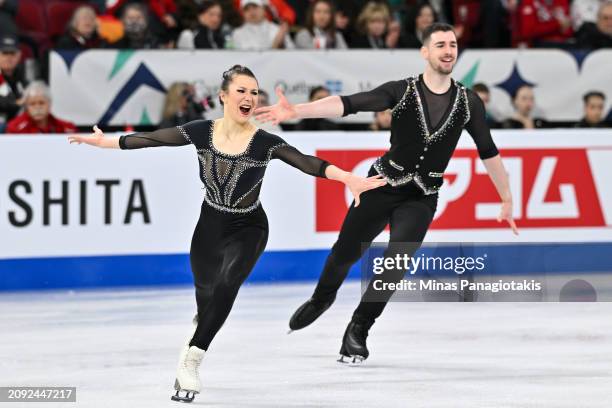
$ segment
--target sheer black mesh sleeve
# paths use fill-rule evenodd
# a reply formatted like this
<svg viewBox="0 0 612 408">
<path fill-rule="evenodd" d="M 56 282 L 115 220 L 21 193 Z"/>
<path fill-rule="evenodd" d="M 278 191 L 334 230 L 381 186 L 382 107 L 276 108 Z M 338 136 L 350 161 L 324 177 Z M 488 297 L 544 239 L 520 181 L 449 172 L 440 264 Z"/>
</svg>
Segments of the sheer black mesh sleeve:
<svg viewBox="0 0 612 408">
<path fill-rule="evenodd" d="M 468 91 L 468 101 L 470 109 L 470 119 L 465 128 L 469 133 L 473 139 L 477 147 L 481 159 L 487 159 L 495 156 L 499 154 L 498 150 L 492 138 L 489 127 L 486 121 L 486 113 L 484 105 L 482 101 L 477 94 L 471 91 Z"/>
<path fill-rule="evenodd" d="M 152 132 L 142 132 L 121 136 L 119 140 L 119 145 L 121 149 L 136 149 L 161 146 L 183 146 L 191 143 L 180 131 L 175 127 L 173 128 L 160 129 Z"/>
<path fill-rule="evenodd" d="M 289 145 L 282 145 L 275 148 L 271 158 L 277 158 L 307 174 L 318 177 L 326 178 L 325 173 L 326 168 L 330 165 L 330 163 L 314 156 L 306 155 L 302 153 L 294 147 Z"/>
<path fill-rule="evenodd" d="M 402 98 L 407 88 L 407 83 L 404 79 L 397 81 L 390 81 L 383 84 L 372 90 L 366 92 L 362 92 L 347 96 L 341 96 L 344 107 L 343 116 L 360 112 L 378 112 L 393 108 Z"/>
</svg>

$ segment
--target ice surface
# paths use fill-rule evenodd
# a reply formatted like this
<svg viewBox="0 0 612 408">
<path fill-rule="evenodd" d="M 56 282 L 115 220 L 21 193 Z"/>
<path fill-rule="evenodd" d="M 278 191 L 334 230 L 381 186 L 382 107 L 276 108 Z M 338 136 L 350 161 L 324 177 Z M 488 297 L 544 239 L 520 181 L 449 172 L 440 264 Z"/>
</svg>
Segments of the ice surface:
<svg viewBox="0 0 612 408">
<path fill-rule="evenodd" d="M 343 287 L 334 306 L 309 328 L 287 335 L 289 315 L 311 294 L 314 284 L 244 286 L 230 316 L 205 357 L 202 367 L 203 391 L 192 406 L 221 407 L 487 407 L 611 407 L 612 401 L 612 303 L 391 303 L 371 331 L 368 345 L 372 354 L 363 367 L 345 367 L 335 362 L 343 333 L 358 299 L 359 286 L 353 282 Z M 181 406 L 170 400 L 177 357 L 196 307 L 192 288 L 124 290 L 0 294 L 0 386 L 77 386 L 77 403 L 0 403 L 1 407 L 172 407 Z"/>
</svg>

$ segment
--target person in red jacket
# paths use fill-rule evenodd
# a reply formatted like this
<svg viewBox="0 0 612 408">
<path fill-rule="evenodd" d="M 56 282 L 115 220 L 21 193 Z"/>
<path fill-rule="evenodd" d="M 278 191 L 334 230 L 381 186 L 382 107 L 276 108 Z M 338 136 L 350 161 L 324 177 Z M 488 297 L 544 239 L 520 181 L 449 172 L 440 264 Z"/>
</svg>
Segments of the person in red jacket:
<svg viewBox="0 0 612 408">
<path fill-rule="evenodd" d="M 508 7 L 511 15 L 512 37 L 513 47 L 527 46 L 550 45 L 553 43 L 561 43 L 572 37 L 573 33 L 569 10 L 569 0 L 508 0 Z"/>
<path fill-rule="evenodd" d="M 13 119 L 7 124 L 6 133 L 13 134 L 68 133 L 73 133 L 77 131 L 75 125 L 70 122 L 61 120 L 57 118 L 50 113 L 50 106 L 51 99 L 49 90 L 43 81 L 33 81 L 26 89 L 24 93 L 24 101 L 25 111 Z"/>
</svg>

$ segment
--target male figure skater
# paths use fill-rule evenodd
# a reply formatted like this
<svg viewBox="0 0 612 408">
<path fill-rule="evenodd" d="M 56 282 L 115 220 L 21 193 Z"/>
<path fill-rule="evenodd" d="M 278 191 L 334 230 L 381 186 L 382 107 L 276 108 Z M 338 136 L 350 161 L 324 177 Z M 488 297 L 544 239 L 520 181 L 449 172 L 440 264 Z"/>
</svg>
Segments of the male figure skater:
<svg viewBox="0 0 612 408">
<path fill-rule="evenodd" d="M 322 118 L 339 117 L 362 111 L 374 112 L 392 109 L 391 144 L 390 150 L 376 160 L 368 175 L 380 174 L 387 182 L 387 186 L 364 193 L 359 207 L 350 206 L 338 237 L 327 260 L 314 293 L 292 316 L 289 325 L 292 330 L 302 329 L 310 324 L 332 305 L 338 290 L 352 265 L 359 260 L 368 244 L 390 223 L 390 243 L 401 245 L 391 246 L 384 255 L 393 258 L 396 254 L 412 256 L 423 240 L 436 210 L 438 191 L 443 183 L 443 174 L 454 151 L 463 129 L 467 130 L 475 142 L 480 156 L 502 200 L 498 221 L 506 220 L 516 235 L 518 231 L 512 217 L 512 198 L 506 172 L 487 125 L 483 103 L 476 94 L 450 77 L 457 58 L 457 40 L 452 26 L 436 22 L 424 31 L 421 54 L 426 62 L 425 70 L 421 75 L 386 83 L 370 91 L 347 96 L 330 96 L 314 102 L 295 105 L 290 104 L 278 89 L 278 104 L 256 110 L 257 120 L 277 122 L 297 118 Z M 371 281 L 345 332 L 340 353 L 340 362 L 360 363 L 370 355 L 366 343 L 368 332 L 375 320 L 382 312 L 393 292 L 389 290 L 382 292 L 374 290 Z M 386 270 L 376 278 L 388 282 L 399 282 L 406 271 Z M 402 247 L 401 243 L 411 243 Z"/>
</svg>

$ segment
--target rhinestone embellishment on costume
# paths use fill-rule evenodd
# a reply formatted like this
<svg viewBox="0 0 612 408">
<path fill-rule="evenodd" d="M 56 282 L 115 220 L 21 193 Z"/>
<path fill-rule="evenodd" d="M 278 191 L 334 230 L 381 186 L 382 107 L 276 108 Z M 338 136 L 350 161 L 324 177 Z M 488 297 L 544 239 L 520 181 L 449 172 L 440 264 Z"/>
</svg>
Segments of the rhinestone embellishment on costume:
<svg viewBox="0 0 612 408">
<path fill-rule="evenodd" d="M 427 144 L 433 143 L 443 138 L 449 126 L 453 125 L 457 119 L 458 113 L 459 115 L 458 108 L 462 102 L 465 104 L 467 112 L 468 120 L 469 122 L 469 109 L 467 103 L 467 94 L 465 88 L 456 84 L 453 79 L 453 86 L 458 86 L 459 88 L 455 96 L 451 110 L 448 116 L 440 128 L 434 132 L 430 133 L 426 123 L 426 119 L 422 101 L 415 82 L 418 81 L 418 77 L 412 78 L 412 91 L 416 100 L 418 108 L 420 127 L 423 133 L 425 142 Z"/>
<path fill-rule="evenodd" d="M 403 174 L 402 176 L 398 177 L 391 177 L 387 175 L 382 164 L 381 158 L 378 158 L 375 162 L 373 166 L 376 171 L 387 181 L 387 183 L 393 187 L 398 187 L 407 184 L 412 181 L 423 191 L 425 195 L 429 195 L 434 194 L 438 192 L 441 186 L 426 186 L 422 180 L 420 174 L 415 172 Z"/>
<path fill-rule="evenodd" d="M 383 160 L 382 156 L 376 160 L 373 166 L 376 171 L 385 178 L 388 184 L 394 187 L 401 186 L 413 182 L 427 195 L 437 193 L 442 185 L 427 186 L 423 179 L 429 177 L 439 179 L 435 181 L 427 180 L 437 184 L 443 177 L 443 172 L 429 172 L 425 164 L 426 155 L 432 152 L 426 153 L 431 150 L 433 144 L 445 138 L 451 129 L 456 129 L 458 125 L 464 126 L 470 121 L 470 113 L 468 96 L 466 88 L 452 79 L 452 86 L 456 87 L 456 92 L 447 116 L 439 127 L 433 133 L 428 126 L 423 103 L 417 84 L 420 79 L 417 75 L 406 79 L 407 87 L 402 97 L 392 110 L 392 120 L 398 119 L 402 114 L 413 115 L 416 123 L 416 132 L 422 138 L 423 144 L 422 153 L 415 156 L 417 162 L 412 169 L 405 171 L 403 167 L 387 157 Z M 400 171 L 398 176 L 395 170 Z"/>
<path fill-rule="evenodd" d="M 248 197 L 260 187 L 263 180 L 263 171 L 260 178 L 254 180 L 246 192 L 242 193 L 237 198 L 235 193 L 239 182 L 244 173 L 253 168 L 265 168 L 273 157 L 274 150 L 288 144 L 280 143 L 270 147 L 264 156 L 264 160 L 257 160 L 250 157 L 249 153 L 254 140 L 260 130 L 256 131 L 243 152 L 238 154 L 228 154 L 216 149 L 213 143 L 213 127 L 211 123 L 208 140 L 208 144 L 201 148 L 197 149 L 197 155 L 200 162 L 201 174 L 206 193 L 204 199 L 206 203 L 217 210 L 228 213 L 241 214 L 253 211 L 259 207 L 260 203 L 259 198 L 251 203 Z M 191 142 L 189 135 L 180 125 L 179 130 L 185 139 Z M 248 204 L 242 202 L 246 199 Z"/>
</svg>

